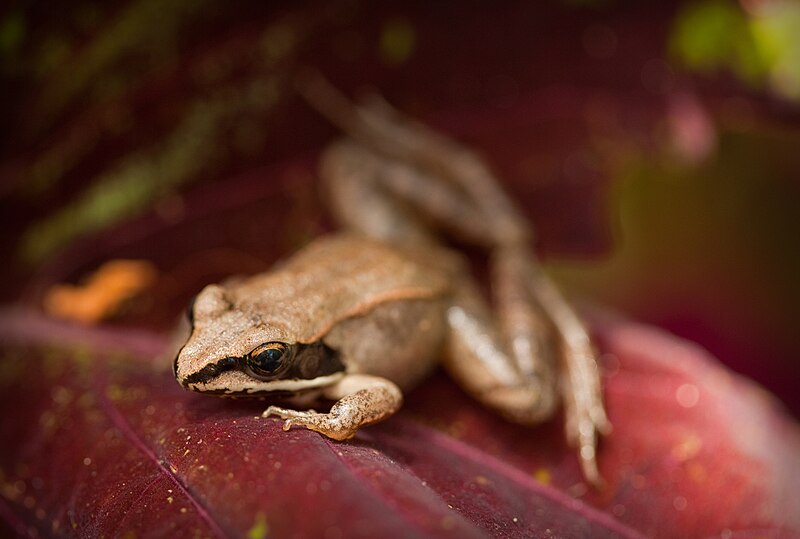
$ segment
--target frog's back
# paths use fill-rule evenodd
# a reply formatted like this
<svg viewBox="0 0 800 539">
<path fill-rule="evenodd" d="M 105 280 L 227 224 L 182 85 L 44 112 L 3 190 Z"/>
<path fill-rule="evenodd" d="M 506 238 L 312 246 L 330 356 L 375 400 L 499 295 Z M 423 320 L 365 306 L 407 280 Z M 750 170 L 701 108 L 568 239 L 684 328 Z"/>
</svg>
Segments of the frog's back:
<svg viewBox="0 0 800 539">
<path fill-rule="evenodd" d="M 448 287 L 448 275 L 429 260 L 422 260 L 423 253 L 399 249 L 393 246 L 355 234 L 337 234 L 318 239 L 281 264 L 273 271 L 248 278 L 231 289 L 237 303 L 249 305 L 248 311 L 255 313 L 264 323 L 286 328 L 297 342 L 313 342 L 325 335 L 336 322 L 348 317 L 365 314 L 378 305 L 397 300 L 433 298 L 446 295 Z"/>
</svg>

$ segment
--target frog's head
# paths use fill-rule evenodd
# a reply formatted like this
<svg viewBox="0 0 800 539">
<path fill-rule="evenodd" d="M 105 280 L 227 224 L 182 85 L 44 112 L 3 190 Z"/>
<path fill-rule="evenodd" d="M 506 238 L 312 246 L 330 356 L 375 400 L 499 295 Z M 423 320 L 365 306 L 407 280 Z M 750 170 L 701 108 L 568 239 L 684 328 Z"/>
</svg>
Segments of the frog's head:
<svg viewBox="0 0 800 539">
<path fill-rule="evenodd" d="M 175 359 L 174 370 L 178 382 L 186 388 L 197 392 L 234 396 L 260 396 L 266 394 L 295 394 L 328 386 L 341 378 L 344 368 L 336 352 L 320 341 L 312 343 L 299 343 L 281 320 L 260 318 L 259 311 L 247 298 L 237 298 L 222 286 L 210 284 L 200 292 L 189 306 L 187 314 L 192 326 L 191 335 Z"/>
</svg>

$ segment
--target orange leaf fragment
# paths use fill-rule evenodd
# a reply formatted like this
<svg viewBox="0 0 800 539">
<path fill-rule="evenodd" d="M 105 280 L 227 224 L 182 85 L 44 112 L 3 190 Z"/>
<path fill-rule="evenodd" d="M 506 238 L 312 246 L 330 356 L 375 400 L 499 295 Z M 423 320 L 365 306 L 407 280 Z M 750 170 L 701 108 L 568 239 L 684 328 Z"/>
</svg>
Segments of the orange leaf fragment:
<svg viewBox="0 0 800 539">
<path fill-rule="evenodd" d="M 91 325 L 110 318 L 116 314 L 131 300 L 152 286 L 156 280 L 158 272 L 152 263 L 142 260 L 113 260 L 105 263 L 86 279 L 82 285 L 58 284 L 51 287 L 46 294 L 43 301 L 43 307 L 46 313 L 56 317 Z"/>
</svg>

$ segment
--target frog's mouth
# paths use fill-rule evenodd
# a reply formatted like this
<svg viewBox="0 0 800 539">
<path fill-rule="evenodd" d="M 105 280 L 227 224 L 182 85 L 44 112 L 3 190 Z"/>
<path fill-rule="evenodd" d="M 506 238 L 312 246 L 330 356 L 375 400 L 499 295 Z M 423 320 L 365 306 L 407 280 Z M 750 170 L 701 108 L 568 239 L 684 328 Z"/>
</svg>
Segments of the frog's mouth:
<svg viewBox="0 0 800 539">
<path fill-rule="evenodd" d="M 231 372 L 228 376 L 213 380 L 209 383 L 219 382 L 219 388 L 208 387 L 207 383 L 199 382 L 184 384 L 187 389 L 205 394 L 238 398 L 256 398 L 283 399 L 290 398 L 320 390 L 337 382 L 346 374 L 342 371 L 309 379 L 286 378 L 264 382 L 248 378 L 240 379 L 244 377 L 243 373 Z M 198 387 L 201 383 L 203 387 Z"/>
<path fill-rule="evenodd" d="M 228 390 L 203 390 L 202 394 L 218 397 L 247 400 L 254 399 L 273 399 L 280 401 L 280 400 L 289 399 L 297 395 L 297 392 L 287 391 L 264 391 L 260 393 L 248 393 L 244 394 L 236 393 L 232 393 Z M 310 391 L 314 388 L 310 388 L 306 391 Z"/>
</svg>

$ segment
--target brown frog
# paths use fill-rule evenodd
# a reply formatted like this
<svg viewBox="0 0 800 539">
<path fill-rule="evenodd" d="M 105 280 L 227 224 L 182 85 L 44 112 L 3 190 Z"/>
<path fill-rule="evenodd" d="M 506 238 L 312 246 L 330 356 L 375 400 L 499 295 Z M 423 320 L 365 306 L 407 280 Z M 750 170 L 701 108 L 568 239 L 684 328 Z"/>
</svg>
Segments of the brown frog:
<svg viewBox="0 0 800 539">
<path fill-rule="evenodd" d="M 320 164 L 331 210 L 345 232 L 318 239 L 268 273 L 202 289 L 191 307 L 192 333 L 175 360 L 175 376 L 184 387 L 203 393 L 237 396 L 279 396 L 301 409 L 320 399 L 335 401 L 329 412 L 271 406 L 262 415 L 283 417 L 285 431 L 298 424 L 337 440 L 350 439 L 360 427 L 386 419 L 401 407 L 404 392 L 424 378 L 439 362 L 470 395 L 512 421 L 530 426 L 550 418 L 562 402 L 565 408 L 567 440 L 577 447 L 584 474 L 591 483 L 600 481 L 596 461 L 597 434 L 611 430 L 602 402 L 600 377 L 592 345 L 582 322 L 540 268 L 530 250 L 531 230 L 484 163 L 471 152 L 403 116 L 375 96 L 356 107 L 318 75 L 306 74 L 298 85 L 305 98 L 343 130 L 348 137 L 327 149 Z M 484 298 L 460 255 L 440 245 L 439 235 L 448 235 L 484 248 L 491 257 L 493 309 Z"/>
</svg>

